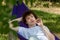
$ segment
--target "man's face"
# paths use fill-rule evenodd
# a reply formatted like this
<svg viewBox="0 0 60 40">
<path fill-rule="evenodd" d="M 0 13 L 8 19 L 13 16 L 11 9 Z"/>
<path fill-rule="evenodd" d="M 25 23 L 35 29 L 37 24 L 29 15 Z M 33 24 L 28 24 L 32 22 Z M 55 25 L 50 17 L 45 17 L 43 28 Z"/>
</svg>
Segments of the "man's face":
<svg viewBox="0 0 60 40">
<path fill-rule="evenodd" d="M 35 25 L 36 23 L 36 19 L 33 14 L 31 14 L 27 16 L 26 19 L 26 23 L 29 25 Z"/>
</svg>

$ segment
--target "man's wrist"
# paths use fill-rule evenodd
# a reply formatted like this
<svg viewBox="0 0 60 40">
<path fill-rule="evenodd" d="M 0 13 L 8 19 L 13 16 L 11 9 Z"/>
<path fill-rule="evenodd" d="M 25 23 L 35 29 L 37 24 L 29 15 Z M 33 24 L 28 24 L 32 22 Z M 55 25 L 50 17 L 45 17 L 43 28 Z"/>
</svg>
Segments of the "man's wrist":
<svg viewBox="0 0 60 40">
<path fill-rule="evenodd" d="M 44 27 L 44 25 L 39 25 L 42 27 Z"/>
</svg>

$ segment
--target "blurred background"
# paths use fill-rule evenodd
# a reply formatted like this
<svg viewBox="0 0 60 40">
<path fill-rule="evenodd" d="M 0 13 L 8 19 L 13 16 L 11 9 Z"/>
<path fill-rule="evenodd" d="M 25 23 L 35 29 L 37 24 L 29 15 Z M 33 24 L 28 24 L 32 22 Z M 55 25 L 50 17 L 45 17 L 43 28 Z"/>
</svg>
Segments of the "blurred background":
<svg viewBox="0 0 60 40">
<path fill-rule="evenodd" d="M 43 19 L 44 26 L 45 24 L 49 29 L 52 33 L 53 31 L 53 35 L 54 33 L 59 39 L 60 37 L 60 0 L 18 0 L 21 5 L 22 1 L 23 1 L 26 6 L 30 9 L 34 11 L 36 14 L 37 15 L 41 18 Z M 8 23 L 9 19 L 14 18 L 16 18 L 11 16 L 13 7 L 16 3 L 17 0 L 0 0 L 0 40 L 9 40 L 9 31 L 12 31 L 14 35 L 13 40 L 14 40 L 15 37 L 15 40 L 18 40 L 16 33 L 17 32 L 15 32 L 9 28 L 9 24 Z M 18 24 L 14 25 L 17 26 L 17 25 Z"/>
</svg>

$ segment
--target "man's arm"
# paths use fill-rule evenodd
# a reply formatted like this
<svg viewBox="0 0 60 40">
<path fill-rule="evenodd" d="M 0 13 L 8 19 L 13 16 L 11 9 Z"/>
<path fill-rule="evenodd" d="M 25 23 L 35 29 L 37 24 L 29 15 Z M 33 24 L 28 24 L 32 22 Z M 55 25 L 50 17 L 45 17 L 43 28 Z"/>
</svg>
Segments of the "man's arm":
<svg viewBox="0 0 60 40">
<path fill-rule="evenodd" d="M 44 31 L 46 35 L 49 39 L 50 40 L 55 40 L 55 38 L 53 34 L 48 30 L 44 27 L 46 26 L 42 26 L 42 28 Z"/>
<path fill-rule="evenodd" d="M 17 22 L 22 21 L 22 17 L 19 18 L 15 19 L 14 19 L 8 22 L 10 23 L 14 21 L 19 21 Z"/>
<path fill-rule="evenodd" d="M 9 27 L 13 30 L 17 32 L 18 31 L 18 27 L 13 27 L 13 24 L 11 23 L 9 23 Z"/>
<path fill-rule="evenodd" d="M 22 21 L 22 17 L 9 21 L 9 27 L 13 30 L 17 32 L 19 27 L 13 27 L 13 26 L 12 22 L 15 21 Z"/>
<path fill-rule="evenodd" d="M 55 38 L 53 34 L 48 30 L 46 28 L 43 24 L 42 20 L 41 19 L 37 19 L 37 24 L 42 28 L 49 40 L 55 40 Z"/>
</svg>

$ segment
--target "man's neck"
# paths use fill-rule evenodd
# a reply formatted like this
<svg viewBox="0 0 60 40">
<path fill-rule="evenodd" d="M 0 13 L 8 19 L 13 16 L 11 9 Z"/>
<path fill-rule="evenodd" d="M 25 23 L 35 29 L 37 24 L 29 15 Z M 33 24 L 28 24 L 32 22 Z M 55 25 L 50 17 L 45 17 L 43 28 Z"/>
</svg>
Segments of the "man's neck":
<svg viewBox="0 0 60 40">
<path fill-rule="evenodd" d="M 29 28 L 36 26 L 36 24 L 32 25 L 29 25 Z"/>
</svg>

